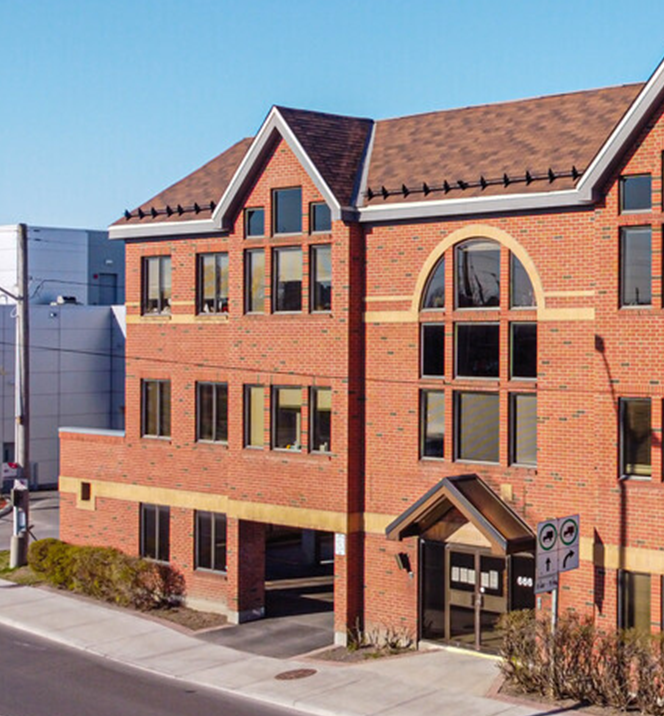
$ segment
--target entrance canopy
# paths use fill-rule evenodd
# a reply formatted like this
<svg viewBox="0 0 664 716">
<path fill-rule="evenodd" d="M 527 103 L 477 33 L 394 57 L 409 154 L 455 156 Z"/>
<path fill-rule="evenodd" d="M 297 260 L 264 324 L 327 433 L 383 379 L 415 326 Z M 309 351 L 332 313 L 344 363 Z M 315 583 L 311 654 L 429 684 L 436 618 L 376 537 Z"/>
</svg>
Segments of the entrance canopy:
<svg viewBox="0 0 664 716">
<path fill-rule="evenodd" d="M 386 528 L 387 539 L 400 540 L 412 536 L 421 535 L 437 524 L 447 520 L 458 522 L 459 513 L 478 530 L 491 546 L 492 553 L 503 555 L 521 552 L 532 552 L 535 548 L 535 535 L 526 522 L 508 505 L 476 474 L 449 476 L 443 479 L 412 505 Z"/>
</svg>

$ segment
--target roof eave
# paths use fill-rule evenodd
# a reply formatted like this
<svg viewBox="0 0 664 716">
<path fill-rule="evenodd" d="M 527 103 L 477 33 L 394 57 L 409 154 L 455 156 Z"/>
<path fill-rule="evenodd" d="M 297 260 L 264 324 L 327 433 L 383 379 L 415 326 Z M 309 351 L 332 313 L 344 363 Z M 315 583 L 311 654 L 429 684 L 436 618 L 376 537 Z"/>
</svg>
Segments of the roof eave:
<svg viewBox="0 0 664 716">
<path fill-rule="evenodd" d="M 211 219 L 177 222 L 155 222 L 142 224 L 110 225 L 109 230 L 109 239 L 122 240 L 163 237 L 204 234 L 214 232 L 218 233 L 219 229 Z"/>
</svg>

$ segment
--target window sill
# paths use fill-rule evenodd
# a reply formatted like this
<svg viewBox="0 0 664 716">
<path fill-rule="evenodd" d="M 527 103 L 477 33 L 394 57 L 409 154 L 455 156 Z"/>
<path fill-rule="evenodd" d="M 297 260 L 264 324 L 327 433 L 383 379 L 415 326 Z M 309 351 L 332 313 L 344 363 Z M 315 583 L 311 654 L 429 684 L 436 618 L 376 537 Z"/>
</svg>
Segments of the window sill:
<svg viewBox="0 0 664 716">
<path fill-rule="evenodd" d="M 619 476 L 619 482 L 633 482 L 652 483 L 652 475 L 648 476 L 642 475 L 628 474 Z"/>
<path fill-rule="evenodd" d="M 211 440 L 196 438 L 196 444 L 206 445 L 213 446 L 222 447 L 228 449 L 228 440 Z"/>
<path fill-rule="evenodd" d="M 228 570 L 217 570 L 209 568 L 199 567 L 195 567 L 194 572 L 197 574 L 213 576 L 222 578 L 227 580 L 228 574 Z"/>
<path fill-rule="evenodd" d="M 296 237 L 303 238 L 303 233 L 301 230 L 300 232 L 280 233 L 273 233 L 272 236 L 273 239 L 290 239 Z"/>
<path fill-rule="evenodd" d="M 420 456 L 420 462 L 425 463 L 436 464 L 445 461 L 447 459 L 443 456 L 438 457 L 436 456 Z"/>
<path fill-rule="evenodd" d="M 229 320 L 229 313 L 205 313 L 197 313 L 195 317 L 197 320 L 201 320 L 207 322 L 209 321 L 223 323 L 227 323 Z"/>
<path fill-rule="evenodd" d="M 299 448 L 277 447 L 276 446 L 272 447 L 273 452 L 292 454 L 301 454 L 303 451 L 301 447 Z"/>
<path fill-rule="evenodd" d="M 311 455 L 315 456 L 326 457 L 331 457 L 334 453 L 330 451 L 316 450 L 314 450 L 313 449 L 309 451 Z"/>
<path fill-rule="evenodd" d="M 141 319 L 150 320 L 170 320 L 172 317 L 172 313 L 149 313 L 148 314 L 142 313 L 140 315 Z"/>
<path fill-rule="evenodd" d="M 172 436 L 162 436 L 158 435 L 142 434 L 141 437 L 143 439 L 153 440 L 166 443 L 170 443 L 172 439 Z"/>
<path fill-rule="evenodd" d="M 280 316 L 284 315 L 287 316 L 291 316 L 295 315 L 300 317 L 303 313 L 302 309 L 296 310 L 273 310 L 272 315 L 276 316 Z"/>
<path fill-rule="evenodd" d="M 454 459 L 454 463 L 473 464 L 498 466 L 501 464 L 499 461 L 484 461 L 458 457 Z"/>
<path fill-rule="evenodd" d="M 619 310 L 649 310 L 653 309 L 653 304 L 652 303 L 648 304 L 637 304 L 639 305 L 631 304 L 619 305 Z"/>
<path fill-rule="evenodd" d="M 265 450 L 265 445 L 245 445 L 242 447 L 246 450 L 256 452 L 261 452 Z"/>
</svg>

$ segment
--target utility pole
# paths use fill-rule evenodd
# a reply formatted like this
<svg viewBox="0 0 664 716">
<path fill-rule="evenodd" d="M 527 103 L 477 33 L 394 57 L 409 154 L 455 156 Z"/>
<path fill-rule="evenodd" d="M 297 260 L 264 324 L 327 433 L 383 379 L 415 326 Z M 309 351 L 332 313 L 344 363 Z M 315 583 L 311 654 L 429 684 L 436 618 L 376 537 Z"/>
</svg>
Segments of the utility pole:
<svg viewBox="0 0 664 716">
<path fill-rule="evenodd" d="M 29 385 L 29 283 L 28 260 L 28 233 L 26 224 L 19 224 L 18 229 L 17 261 L 18 275 L 18 294 L 15 298 L 17 302 L 16 396 L 15 417 L 15 438 L 16 460 L 19 466 L 19 480 L 12 491 L 12 502 L 14 506 L 14 528 L 10 548 L 10 567 L 14 568 L 27 564 L 28 533 L 29 525 L 30 444 Z"/>
</svg>

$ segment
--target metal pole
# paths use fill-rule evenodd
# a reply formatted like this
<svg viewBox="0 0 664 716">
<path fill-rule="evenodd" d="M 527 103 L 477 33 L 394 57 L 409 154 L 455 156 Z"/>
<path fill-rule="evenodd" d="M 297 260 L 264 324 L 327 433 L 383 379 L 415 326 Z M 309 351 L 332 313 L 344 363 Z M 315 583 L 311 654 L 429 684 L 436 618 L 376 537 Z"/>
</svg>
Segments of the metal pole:
<svg viewBox="0 0 664 716">
<path fill-rule="evenodd" d="M 28 244 L 28 233 L 26 224 L 18 224 L 17 257 L 18 288 L 17 305 L 17 341 L 15 438 L 16 460 L 19 466 L 19 476 L 26 488 L 26 493 L 21 502 L 21 506 L 15 507 L 15 533 L 12 537 L 10 555 L 10 567 L 24 566 L 27 562 L 27 546 L 29 523 L 29 496 L 27 492 L 30 482 L 30 459 L 29 450 L 30 436 L 29 403 L 29 299 Z"/>
<path fill-rule="evenodd" d="M 551 627 L 552 635 L 556 635 L 555 634 L 557 626 L 558 616 L 558 589 L 557 587 L 552 590 L 551 615 Z"/>
</svg>

